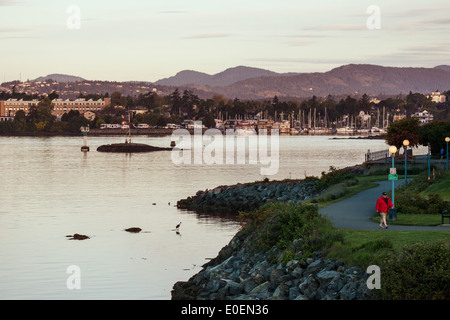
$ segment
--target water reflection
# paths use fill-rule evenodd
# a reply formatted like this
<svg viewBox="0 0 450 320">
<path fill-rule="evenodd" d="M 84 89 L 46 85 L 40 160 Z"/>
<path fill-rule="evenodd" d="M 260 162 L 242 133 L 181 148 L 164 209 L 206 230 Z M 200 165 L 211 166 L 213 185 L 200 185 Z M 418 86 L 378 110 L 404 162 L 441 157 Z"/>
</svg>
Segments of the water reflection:
<svg viewBox="0 0 450 320">
<path fill-rule="evenodd" d="M 212 189 L 219 186 L 263 180 L 258 167 L 246 164 L 238 165 L 174 165 L 167 151 L 132 155 L 100 153 L 95 150 L 100 145 L 118 142 L 117 137 L 88 137 L 89 152 L 81 152 L 82 137 L 35 138 L 31 137 L 0 137 L 0 163 L 2 169 L 0 191 L 0 274 L 0 299 L 169 299 L 173 283 L 190 278 L 209 258 L 213 258 L 241 227 L 234 215 L 197 213 L 176 209 L 177 201 L 193 195 L 199 190 Z M 363 162 L 366 149 L 379 150 L 385 147 L 384 141 L 345 140 L 331 141 L 326 137 L 280 137 L 280 171 L 269 180 L 300 179 L 307 175 L 319 175 L 331 165 L 342 167 Z M 78 265 L 82 273 L 81 290 L 68 290 L 66 286 L 67 266 Z M 134 137 L 134 142 L 166 147 L 170 145 L 171 138 Z M 90 239 L 82 241 L 69 241 L 64 236 L 75 233 L 88 235 Z M 129 227 L 139 227 L 145 232 L 130 234 L 123 230 Z M 176 233 L 175 226 L 181 221 L 182 225 Z"/>
</svg>

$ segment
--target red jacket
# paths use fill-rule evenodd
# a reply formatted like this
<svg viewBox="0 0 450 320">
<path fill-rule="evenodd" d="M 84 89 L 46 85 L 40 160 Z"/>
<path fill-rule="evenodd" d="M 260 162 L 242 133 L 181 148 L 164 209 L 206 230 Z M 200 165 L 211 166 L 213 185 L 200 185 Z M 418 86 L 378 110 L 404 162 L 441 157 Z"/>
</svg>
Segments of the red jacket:
<svg viewBox="0 0 450 320">
<path fill-rule="evenodd" d="M 382 213 L 388 213 L 389 209 L 389 208 L 393 208 L 393 204 L 389 197 L 384 198 L 382 195 L 377 201 L 376 204 L 376 211 Z M 385 200 L 385 198 L 387 200 L 387 204 Z"/>
</svg>

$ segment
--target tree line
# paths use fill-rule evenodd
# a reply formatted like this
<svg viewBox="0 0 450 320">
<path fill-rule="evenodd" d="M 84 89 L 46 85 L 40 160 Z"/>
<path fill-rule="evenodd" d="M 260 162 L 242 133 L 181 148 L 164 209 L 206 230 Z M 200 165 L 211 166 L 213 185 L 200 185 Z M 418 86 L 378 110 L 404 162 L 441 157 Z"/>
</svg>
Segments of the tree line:
<svg viewBox="0 0 450 320">
<path fill-rule="evenodd" d="M 217 94 L 208 99 L 200 98 L 193 91 L 176 89 L 171 93 L 165 96 L 152 91 L 134 96 L 125 96 L 118 92 L 99 94 L 79 95 L 79 98 L 92 99 L 96 100 L 111 97 L 111 105 L 97 114 L 95 119 L 90 122 L 76 111 L 71 111 L 64 115 L 59 122 L 51 113 L 52 107 L 51 99 L 58 98 L 57 92 L 52 92 L 46 97 L 30 96 L 20 93 L 0 93 L 0 100 L 6 100 L 12 98 L 28 100 L 33 99 L 40 100 L 39 104 L 33 107 L 27 115 L 22 111 L 16 112 L 14 121 L 0 122 L 0 133 L 28 131 L 73 132 L 79 131 L 81 125 L 89 125 L 93 127 L 98 127 L 103 123 L 120 123 L 127 118 L 129 108 L 139 106 L 149 111 L 145 114 L 136 114 L 133 118 L 133 123 L 146 123 L 156 126 L 163 126 L 167 123 L 180 123 L 186 119 L 202 121 L 208 127 L 213 127 L 215 123 L 214 119 L 253 119 L 258 115 L 263 118 L 293 120 L 312 112 L 317 115 L 319 121 L 326 116 L 330 126 L 336 126 L 338 121 L 347 116 L 356 118 L 361 111 L 372 116 L 374 125 L 376 115 L 384 109 L 390 116 L 390 123 L 394 114 L 405 114 L 409 117 L 413 113 L 419 110 L 426 110 L 434 115 L 435 120 L 450 120 L 450 90 L 443 92 L 447 97 L 447 103 L 434 103 L 426 95 L 410 92 L 407 96 L 400 95 L 383 99 L 378 103 L 374 103 L 367 94 L 357 97 L 352 96 L 340 97 L 334 97 L 330 95 L 324 98 L 314 96 L 308 99 L 301 100 L 287 100 L 279 99 L 276 95 L 273 99 L 259 100 L 251 100 L 229 99 Z"/>
</svg>

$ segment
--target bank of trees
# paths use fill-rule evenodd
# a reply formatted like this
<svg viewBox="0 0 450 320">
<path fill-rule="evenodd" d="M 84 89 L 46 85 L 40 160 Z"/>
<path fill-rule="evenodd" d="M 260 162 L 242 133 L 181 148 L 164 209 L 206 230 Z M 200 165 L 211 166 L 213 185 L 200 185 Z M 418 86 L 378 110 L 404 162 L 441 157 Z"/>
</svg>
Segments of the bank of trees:
<svg viewBox="0 0 450 320">
<path fill-rule="evenodd" d="M 407 118 L 391 123 L 388 129 L 386 137 L 386 143 L 395 146 L 399 149 L 403 146 L 403 141 L 408 139 L 410 147 L 416 147 L 420 145 L 426 146 L 430 143 L 432 154 L 439 155 L 441 148 L 445 148 L 445 138 L 450 136 L 450 121 L 439 120 L 420 126 L 418 118 Z"/>
<path fill-rule="evenodd" d="M 437 104 L 433 102 L 423 94 L 410 92 L 407 96 L 388 97 L 377 104 L 372 102 L 369 96 L 365 94 L 359 97 L 350 96 L 342 97 L 329 96 L 322 98 L 314 96 L 308 99 L 281 99 L 275 96 L 271 99 L 261 100 L 251 100 L 229 99 L 217 94 L 207 99 L 200 98 L 193 91 L 176 89 L 170 94 L 162 96 L 153 91 L 133 96 L 124 96 L 119 92 L 102 95 L 90 94 L 79 98 L 111 98 L 111 106 L 98 113 L 96 119 L 90 123 L 90 127 L 98 127 L 103 123 L 121 123 L 127 116 L 127 109 L 137 106 L 146 108 L 149 112 L 142 115 L 134 114 L 133 123 L 147 123 L 154 126 L 162 126 L 168 123 L 181 123 L 184 119 L 200 120 L 209 127 L 214 127 L 214 119 L 228 119 L 232 118 L 251 119 L 258 115 L 262 118 L 270 118 L 276 120 L 302 119 L 302 123 L 307 123 L 307 119 L 313 112 L 317 119 L 316 124 L 323 124 L 326 118 L 329 127 L 339 127 L 344 116 L 354 119 L 357 126 L 362 127 L 363 123 L 358 121 L 358 116 L 361 111 L 372 116 L 370 123 L 373 127 L 377 122 L 377 115 L 385 112 L 390 114 L 390 124 L 394 114 L 405 114 L 409 117 L 414 112 L 425 109 L 434 115 L 436 120 L 450 120 L 449 107 L 450 102 Z M 0 132 L 37 131 L 78 131 L 81 124 L 85 125 L 89 122 L 73 110 L 64 116 L 58 122 L 51 114 L 52 107 L 50 97 L 41 98 L 41 102 L 26 115 L 22 110 L 17 112 L 14 121 L 0 123 Z M 7 93 L 1 92 L 0 97 L 3 101 L 9 98 L 24 99 L 32 98 L 18 93 Z M 450 96 L 450 90 L 443 94 Z M 50 93 L 57 97 L 57 92 Z M 415 137 L 409 139 L 416 141 Z"/>
</svg>

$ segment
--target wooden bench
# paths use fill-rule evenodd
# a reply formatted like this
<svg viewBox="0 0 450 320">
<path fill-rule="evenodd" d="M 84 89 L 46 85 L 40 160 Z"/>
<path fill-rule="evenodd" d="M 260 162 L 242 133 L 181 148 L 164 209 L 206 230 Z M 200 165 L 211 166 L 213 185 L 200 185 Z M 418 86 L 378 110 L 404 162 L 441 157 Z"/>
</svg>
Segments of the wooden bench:
<svg viewBox="0 0 450 320">
<path fill-rule="evenodd" d="M 447 211 L 449 210 L 443 210 L 442 213 L 442 224 L 444 224 L 444 218 L 449 218 L 450 220 L 450 212 Z"/>
</svg>

